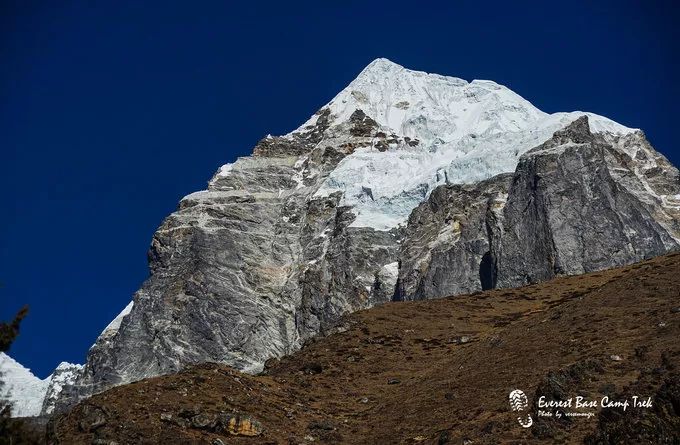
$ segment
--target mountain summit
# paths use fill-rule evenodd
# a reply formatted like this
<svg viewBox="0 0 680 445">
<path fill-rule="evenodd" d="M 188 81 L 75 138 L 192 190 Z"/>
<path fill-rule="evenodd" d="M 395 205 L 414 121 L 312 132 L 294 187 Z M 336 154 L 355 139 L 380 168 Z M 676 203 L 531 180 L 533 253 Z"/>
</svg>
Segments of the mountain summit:
<svg viewBox="0 0 680 445">
<path fill-rule="evenodd" d="M 478 136 L 489 136 L 493 134 L 524 131 L 530 126 L 552 115 L 558 121 L 565 117 L 570 121 L 583 113 L 559 113 L 549 115 L 539 110 L 529 102 L 506 87 L 488 80 L 474 80 L 470 82 L 457 78 L 407 69 L 387 59 L 381 58 L 373 61 L 344 89 L 323 108 L 329 110 L 335 123 L 346 122 L 355 110 L 360 109 L 379 124 L 401 135 L 419 139 L 427 144 L 436 141 L 449 144 L 471 134 Z M 605 131 L 623 133 L 634 131 L 605 118 L 590 113 L 594 131 Z M 297 132 L 316 123 L 319 115 L 315 115 L 299 128 Z"/>
<path fill-rule="evenodd" d="M 383 133 L 391 136 L 386 145 L 397 148 L 400 141 L 408 141 L 401 150 L 374 150 L 386 141 L 376 141 L 373 145 L 360 148 L 344 159 L 318 191 L 317 196 L 339 191 L 343 193 L 342 205 L 352 205 L 357 218 L 351 226 L 388 230 L 406 222 L 411 211 L 435 186 L 447 183 L 473 183 L 501 173 L 513 171 L 523 153 L 545 141 L 557 130 L 584 114 L 588 115 L 592 130 L 613 135 L 629 134 L 635 131 L 598 115 L 578 112 L 546 114 L 512 91 L 492 81 L 474 80 L 470 82 L 457 78 L 409 70 L 382 57 L 372 62 L 353 81 L 322 109 L 329 112 L 329 135 L 337 125 L 342 135 L 342 125 L 359 109 L 375 122 Z M 302 133 L 307 128 L 313 128 L 325 115 L 318 113 L 291 134 Z M 367 200 L 362 190 L 370 189 L 372 199 Z"/>
<path fill-rule="evenodd" d="M 220 362 L 250 373 L 261 371 L 266 360 L 291 354 L 314 336 L 332 333 L 344 314 L 394 300 L 428 299 L 501 287 L 511 287 L 628 264 L 678 248 L 680 244 L 680 173 L 646 141 L 643 133 L 590 113 L 544 113 L 507 88 L 490 81 L 472 81 L 409 70 L 385 59 L 376 59 L 354 81 L 300 127 L 285 136 L 267 136 L 256 144 L 252 155 L 220 167 L 204 190 L 187 195 L 154 234 L 149 253 L 150 275 L 133 300 L 97 340 L 74 384 L 64 387 L 55 409 L 65 409 L 76 401 L 117 385 L 181 369 L 191 363 Z"/>
</svg>

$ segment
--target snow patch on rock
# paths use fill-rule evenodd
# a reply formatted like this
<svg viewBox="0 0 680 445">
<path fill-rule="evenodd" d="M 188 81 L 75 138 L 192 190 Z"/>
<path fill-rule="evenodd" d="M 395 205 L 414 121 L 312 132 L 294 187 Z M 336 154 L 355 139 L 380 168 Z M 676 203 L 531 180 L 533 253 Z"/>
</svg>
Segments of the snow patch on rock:
<svg viewBox="0 0 680 445">
<path fill-rule="evenodd" d="M 101 333 L 99 338 L 111 338 L 117 333 L 124 318 L 126 316 L 130 313 L 134 305 L 134 301 L 132 301 L 126 305 L 126 306 L 107 326 Z"/>
<path fill-rule="evenodd" d="M 64 389 L 74 384 L 76 380 L 83 370 L 83 365 L 65 362 L 61 362 L 49 378 L 47 380 L 49 385 L 46 389 L 42 406 L 42 414 L 48 415 L 53 413 L 57 400 Z"/>
</svg>

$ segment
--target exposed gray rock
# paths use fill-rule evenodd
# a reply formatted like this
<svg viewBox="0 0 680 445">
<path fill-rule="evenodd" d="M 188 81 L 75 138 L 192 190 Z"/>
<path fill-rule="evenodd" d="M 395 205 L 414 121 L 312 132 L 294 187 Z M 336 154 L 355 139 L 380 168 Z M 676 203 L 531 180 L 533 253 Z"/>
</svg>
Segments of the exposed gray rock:
<svg viewBox="0 0 680 445">
<path fill-rule="evenodd" d="M 495 283 L 495 265 L 489 253 L 501 220 L 500 211 L 505 203 L 513 174 L 503 174 L 473 185 L 443 185 L 434 190 L 428 199 L 414 210 L 409 219 L 400 253 L 400 266 L 398 290 L 395 299 L 403 300 L 435 298 L 471 292 L 494 287 Z"/>
<path fill-rule="evenodd" d="M 60 399 L 68 399 L 73 388 L 74 383 L 79 379 L 83 371 L 83 366 L 64 362 L 62 362 L 49 377 L 49 382 L 42 404 L 41 415 L 49 415 L 54 412 Z"/>
<path fill-rule="evenodd" d="M 619 137 L 590 133 L 587 116 L 583 116 L 564 129 L 555 133 L 553 138 L 522 156 L 514 175 L 500 175 L 473 185 L 443 185 L 434 190 L 426 201 L 411 213 L 400 253 L 400 266 L 397 299 L 417 299 L 434 298 L 497 287 L 513 287 L 547 280 L 556 276 L 579 274 L 628 264 L 678 248 L 680 236 L 680 208 L 674 200 L 680 197 L 679 172 L 661 155 L 653 150 L 641 132 Z"/>
<path fill-rule="evenodd" d="M 324 332 L 344 314 L 390 300 L 395 291 L 396 267 L 390 278 L 384 267 L 397 261 L 398 233 L 348 227 L 355 217 L 349 208 L 339 206 L 340 194 L 318 197 L 313 196 L 324 178 L 346 154 L 358 147 L 372 144 L 380 128 L 369 118 L 356 112 L 353 117 L 319 142 L 326 120 L 317 120 L 317 127 L 288 138 L 268 137 L 258 142 L 253 154 L 221 169 L 210 181 L 208 190 L 191 194 L 181 201 L 176 212 L 167 218 L 154 235 L 149 253 L 150 277 L 136 294 L 130 313 L 121 319 L 115 331 L 107 330 L 91 349 L 82 376 L 62 394 L 59 408 L 64 409 L 77 400 L 119 384 L 179 370 L 187 364 L 208 361 L 226 363 L 248 372 L 259 372 L 267 359 L 292 353 L 311 337 Z"/>
<path fill-rule="evenodd" d="M 503 234 L 493 253 L 498 265 L 498 287 L 509 287 L 538 282 L 563 274 L 572 275 L 624 265 L 664 253 L 677 247 L 680 234 L 673 216 L 667 214 L 672 208 L 665 209 L 645 187 L 646 182 L 635 173 L 636 163 L 624 152 L 618 149 L 617 145 L 632 141 L 644 141 L 639 134 L 624 137 L 624 141 L 613 144 L 600 135 L 590 134 L 587 118 L 582 117 L 564 130 L 556 133 L 553 139 L 527 153 L 520 159 L 504 210 Z M 664 181 L 663 186 L 672 194 L 680 193 L 680 185 L 677 180 Z M 677 170 L 667 165 L 666 175 L 677 178 Z"/>
</svg>

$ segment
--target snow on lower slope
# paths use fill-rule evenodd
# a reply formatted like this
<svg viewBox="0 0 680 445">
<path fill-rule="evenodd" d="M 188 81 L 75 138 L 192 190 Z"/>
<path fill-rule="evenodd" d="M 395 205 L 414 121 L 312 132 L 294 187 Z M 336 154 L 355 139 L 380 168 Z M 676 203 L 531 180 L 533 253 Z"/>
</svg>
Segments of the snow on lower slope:
<svg viewBox="0 0 680 445">
<path fill-rule="evenodd" d="M 62 390 L 74 383 L 83 370 L 83 365 L 64 362 L 60 363 L 52 374 L 43 380 L 35 376 L 25 367 L 4 353 L 0 353 L 0 401 L 12 403 L 11 416 L 16 417 L 27 417 L 40 415 L 42 410 L 46 414 L 52 414 L 57 400 Z M 123 320 L 131 311 L 134 304 L 132 300 L 107 326 L 100 335 L 98 339 L 109 340 L 115 336 Z"/>
<path fill-rule="evenodd" d="M 77 365 L 65 362 L 60 363 L 53 373 L 45 379 L 39 379 L 28 369 L 4 353 L 0 353 L 0 402 L 11 404 L 11 417 L 30 417 L 40 415 L 44 402 L 47 402 L 47 414 L 51 413 L 57 398 L 64 387 L 72 383 L 82 369 L 82 365 Z"/>
<path fill-rule="evenodd" d="M 386 59 L 377 59 L 364 69 L 355 80 L 324 107 L 331 110 L 331 125 L 326 134 L 333 135 L 333 127 L 347 121 L 355 110 L 360 109 L 382 126 L 400 136 L 419 140 L 417 147 L 402 147 L 381 152 L 374 148 L 361 148 L 345 158 L 330 175 L 317 193 L 320 197 L 340 190 L 343 194 L 343 205 L 353 206 L 357 217 L 352 226 L 388 230 L 405 222 L 412 209 L 426 198 L 432 188 L 444 183 L 473 183 L 501 173 L 514 171 L 520 156 L 525 152 L 549 139 L 552 134 L 583 114 L 588 114 L 592 131 L 619 134 L 636 131 L 601 116 L 581 112 L 546 114 L 507 88 L 491 81 L 465 80 L 406 69 Z M 318 119 L 318 113 L 291 134 L 302 131 Z"/>
<path fill-rule="evenodd" d="M 35 416 L 39 415 L 41 410 L 45 393 L 49 384 L 49 378 L 42 380 L 32 374 L 30 370 L 26 368 L 4 353 L 0 353 L 0 400 L 11 404 L 11 415 L 14 417 L 22 417 Z"/>
</svg>

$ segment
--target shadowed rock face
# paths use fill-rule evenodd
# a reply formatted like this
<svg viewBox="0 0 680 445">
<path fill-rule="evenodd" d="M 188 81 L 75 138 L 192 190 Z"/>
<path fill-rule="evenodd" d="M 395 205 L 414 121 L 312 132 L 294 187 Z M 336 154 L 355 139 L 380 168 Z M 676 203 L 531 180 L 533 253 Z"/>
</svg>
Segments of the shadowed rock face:
<svg viewBox="0 0 680 445">
<path fill-rule="evenodd" d="M 443 185 L 434 190 L 428 199 L 414 210 L 409 219 L 400 253 L 400 270 L 397 300 L 415 300 L 441 297 L 477 291 L 484 287 L 493 288 L 495 283 L 495 265 L 489 252 L 498 234 L 502 208 L 505 203 L 513 174 L 503 174 L 473 185 Z M 483 275 L 485 286 L 481 286 Z"/>
<path fill-rule="evenodd" d="M 552 139 L 530 151 L 521 158 L 514 175 L 501 175 L 473 185 L 441 185 L 411 214 L 400 254 L 400 267 L 397 299 L 424 299 L 482 290 L 491 287 L 513 287 L 544 281 L 559 275 L 574 275 L 628 264 L 676 249 L 680 235 L 678 205 L 674 201 L 680 194 L 678 171 L 650 147 L 641 132 L 613 139 L 589 132 L 588 118 L 584 116 L 554 135 Z"/>
</svg>

